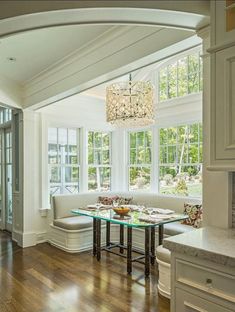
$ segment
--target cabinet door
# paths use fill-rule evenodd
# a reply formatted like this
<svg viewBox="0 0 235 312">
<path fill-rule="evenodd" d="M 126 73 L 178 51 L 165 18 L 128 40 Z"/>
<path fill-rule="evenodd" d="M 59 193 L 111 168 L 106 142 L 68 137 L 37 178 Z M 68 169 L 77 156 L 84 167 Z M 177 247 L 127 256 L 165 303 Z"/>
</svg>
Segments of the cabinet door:
<svg viewBox="0 0 235 312">
<path fill-rule="evenodd" d="M 216 53 L 216 69 L 215 73 L 216 77 L 215 104 L 215 111 L 212 115 L 215 119 L 214 129 L 215 131 L 215 138 L 211 138 L 215 140 L 215 160 L 235 160 L 235 92 L 235 46 L 225 49 Z M 212 103 L 212 109 L 214 104 Z M 213 128 L 212 133 L 213 135 Z"/>
<path fill-rule="evenodd" d="M 224 44 L 235 41 L 235 0 L 224 0 L 216 1 L 212 0 L 211 3 L 213 15 L 215 14 L 215 32 L 216 40 L 215 44 L 218 45 Z"/>
<path fill-rule="evenodd" d="M 193 295 L 185 291 L 180 289 L 176 289 L 176 312 L 232 312 L 232 310 L 230 310 L 221 306 L 211 302 L 211 301 L 203 299 L 195 295 Z"/>
</svg>

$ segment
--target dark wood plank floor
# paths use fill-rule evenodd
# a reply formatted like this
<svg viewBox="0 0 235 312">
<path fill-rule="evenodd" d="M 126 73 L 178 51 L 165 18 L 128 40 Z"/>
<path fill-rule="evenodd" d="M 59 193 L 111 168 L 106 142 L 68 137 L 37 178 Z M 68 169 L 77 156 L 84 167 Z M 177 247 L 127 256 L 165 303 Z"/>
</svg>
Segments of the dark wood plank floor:
<svg viewBox="0 0 235 312">
<path fill-rule="evenodd" d="M 143 273 L 143 267 L 139 264 L 134 264 L 132 276 L 127 276 L 125 260 L 114 255 L 103 253 L 101 262 L 97 263 L 96 259 L 92 257 L 91 252 L 86 252 L 79 254 L 69 254 L 64 252 L 45 243 L 33 247 L 22 249 L 15 245 L 8 234 L 0 232 L 0 312 L 25 312 L 52 312 L 111 312 L 121 311 L 129 312 L 142 311 L 169 312 L 169 301 L 158 296 L 157 291 L 157 273 L 152 274 L 151 279 L 145 280 Z"/>
</svg>

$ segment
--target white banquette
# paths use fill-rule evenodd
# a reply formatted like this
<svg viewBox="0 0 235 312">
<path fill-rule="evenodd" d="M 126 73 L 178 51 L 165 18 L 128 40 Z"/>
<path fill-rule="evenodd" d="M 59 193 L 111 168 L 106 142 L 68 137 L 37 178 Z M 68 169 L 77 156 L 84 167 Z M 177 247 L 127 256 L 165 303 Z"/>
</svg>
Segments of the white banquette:
<svg viewBox="0 0 235 312">
<path fill-rule="evenodd" d="M 107 192 L 103 193 L 87 193 L 70 195 L 57 195 L 53 196 L 53 219 L 50 225 L 49 234 L 49 242 L 53 245 L 65 251 L 73 253 L 76 252 L 81 252 L 92 248 L 92 218 L 81 216 L 74 216 L 71 212 L 72 209 L 77 209 L 97 202 L 99 196 L 106 196 L 110 197 L 115 195 L 127 198 L 132 198 L 132 204 L 143 204 L 149 207 L 156 207 L 160 208 L 171 209 L 179 213 L 183 212 L 185 202 L 191 202 L 193 201 L 183 198 L 179 198 L 167 196 L 160 196 L 153 193 L 136 193 L 124 192 L 120 193 L 116 192 Z M 176 235 L 193 229 L 192 227 L 182 224 L 179 222 L 164 225 L 164 232 L 165 236 Z M 133 245 L 138 248 L 142 248 L 144 243 L 144 237 L 142 229 L 133 229 Z M 112 241 L 117 242 L 119 238 L 119 229 L 117 225 L 111 225 L 111 237 Z M 105 238 L 105 222 L 102 227 L 102 237 L 103 243 Z M 193 203 L 200 203 L 200 201 L 195 199 Z"/>
</svg>

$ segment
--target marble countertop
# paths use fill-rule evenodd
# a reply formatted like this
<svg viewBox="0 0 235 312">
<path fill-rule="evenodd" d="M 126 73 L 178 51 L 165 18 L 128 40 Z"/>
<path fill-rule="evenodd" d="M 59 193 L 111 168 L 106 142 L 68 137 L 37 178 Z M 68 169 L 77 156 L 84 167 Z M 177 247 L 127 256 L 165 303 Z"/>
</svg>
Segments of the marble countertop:
<svg viewBox="0 0 235 312">
<path fill-rule="evenodd" d="M 204 227 L 204 228 L 192 230 L 192 231 L 178 235 L 163 240 L 163 246 L 174 252 L 180 253 L 210 261 L 223 265 L 227 265 L 235 268 L 235 229 L 223 229 L 212 227 Z"/>
</svg>

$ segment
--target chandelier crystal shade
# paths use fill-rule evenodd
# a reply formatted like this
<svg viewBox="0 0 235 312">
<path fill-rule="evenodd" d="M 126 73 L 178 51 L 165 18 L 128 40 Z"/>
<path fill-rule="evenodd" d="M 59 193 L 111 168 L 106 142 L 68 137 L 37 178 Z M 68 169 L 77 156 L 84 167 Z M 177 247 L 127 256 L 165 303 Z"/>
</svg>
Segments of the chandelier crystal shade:
<svg viewBox="0 0 235 312">
<path fill-rule="evenodd" d="M 130 80 L 127 82 L 121 82 L 115 83 L 107 87 L 106 92 L 106 121 L 118 127 L 126 128 L 146 126 L 154 123 L 153 87 L 150 82 L 138 81 L 132 81 L 130 75 Z"/>
</svg>

